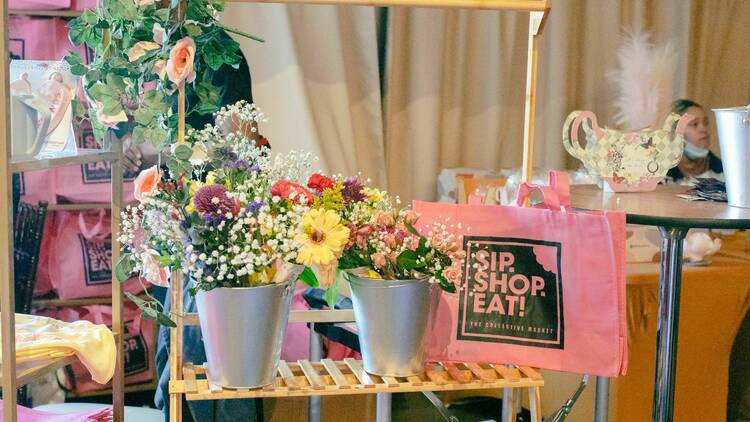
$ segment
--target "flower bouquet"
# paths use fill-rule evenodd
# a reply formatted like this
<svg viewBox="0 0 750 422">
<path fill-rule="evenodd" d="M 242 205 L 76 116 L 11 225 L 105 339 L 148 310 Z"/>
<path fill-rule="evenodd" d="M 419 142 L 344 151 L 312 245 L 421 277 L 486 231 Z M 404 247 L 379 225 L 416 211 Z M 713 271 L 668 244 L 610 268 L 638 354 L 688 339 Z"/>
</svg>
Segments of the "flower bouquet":
<svg viewBox="0 0 750 422">
<path fill-rule="evenodd" d="M 262 120 L 263 114 L 251 104 L 241 103 L 222 109 L 216 115 L 217 125 L 189 131 L 184 146 L 175 152 L 176 164 L 166 171 L 155 167 L 141 173 L 136 180 L 136 197 L 141 203 L 124 211 L 120 240 L 126 249 L 115 269 L 118 279 L 124 280 L 136 269 L 148 282 L 165 285 L 169 271 L 182 270 L 189 276 L 196 299 L 212 380 L 226 387 L 254 387 L 272 382 L 278 361 L 294 285 L 304 268 L 298 261 L 308 262 L 312 265 L 334 266 L 350 233 L 335 211 L 310 207 L 315 201 L 313 193 L 300 184 L 306 180 L 312 160 L 309 154 L 291 152 L 271 157 L 267 148 L 259 147 L 243 133 L 242 127 Z M 174 325 L 157 301 L 130 296 L 143 310 L 144 316 L 157 319 L 160 323 Z M 238 123 L 227 133 L 219 129 L 228 121 Z M 315 277 L 302 277 L 310 281 Z"/>
<path fill-rule="evenodd" d="M 338 212 L 349 230 L 349 236 L 337 265 L 350 283 L 365 370 L 371 373 L 383 376 L 409 376 L 423 371 L 426 329 L 433 303 L 438 297 L 438 284 L 444 291 L 455 292 L 465 254 L 459 247 L 459 240 L 449 230 L 447 222 L 421 228 L 423 235 L 415 227 L 418 223 L 418 215 L 412 210 L 398 208 L 399 200 L 382 191 L 364 186 L 357 177 L 330 179 L 320 175 L 314 175 L 307 184 L 318 193 L 311 208 Z M 404 318 L 403 312 L 408 312 L 410 317 Z"/>
</svg>

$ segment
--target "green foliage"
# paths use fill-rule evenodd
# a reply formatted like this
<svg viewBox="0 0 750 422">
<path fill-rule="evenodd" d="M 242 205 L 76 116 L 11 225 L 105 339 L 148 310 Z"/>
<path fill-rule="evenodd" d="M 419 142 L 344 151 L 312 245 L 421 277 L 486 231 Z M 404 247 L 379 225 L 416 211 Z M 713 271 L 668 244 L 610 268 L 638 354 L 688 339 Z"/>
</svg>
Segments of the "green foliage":
<svg viewBox="0 0 750 422">
<path fill-rule="evenodd" d="M 177 108 L 178 95 L 176 82 L 170 81 L 163 70 L 169 58 L 170 51 L 178 41 L 186 37 L 192 38 L 196 45 L 194 68 L 196 75 L 195 81 L 185 85 L 187 95 L 194 95 L 200 100 L 188 111 L 206 115 L 217 111 L 222 95 L 222 88 L 212 84 L 213 74 L 224 66 L 236 66 L 241 60 L 239 44 L 227 36 L 215 17 L 217 11 L 223 10 L 223 3 L 210 0 L 192 0 L 188 2 L 187 15 L 182 19 L 176 19 L 178 2 L 157 2 L 140 6 L 132 0 L 105 0 L 102 8 L 87 10 L 69 23 L 69 36 L 74 45 L 85 45 L 97 53 L 91 64 L 86 64 L 78 53 L 71 53 L 64 59 L 70 64 L 72 73 L 83 77 L 84 89 L 89 101 L 88 116 L 97 139 L 101 142 L 110 128 L 116 125 L 118 133 L 131 133 L 135 143 L 149 142 L 164 148 L 176 142 L 177 115 L 171 111 Z M 155 42 L 154 29 L 157 25 L 164 29 L 167 38 L 159 48 L 149 48 L 141 57 L 129 56 L 128 52 L 139 42 Z M 127 122 L 114 122 L 100 121 L 96 116 L 98 110 L 100 117 L 126 115 Z"/>
<path fill-rule="evenodd" d="M 309 286 L 315 288 L 319 286 L 319 283 L 313 271 L 309 267 L 305 267 L 302 273 L 300 274 L 299 279 Z"/>
</svg>

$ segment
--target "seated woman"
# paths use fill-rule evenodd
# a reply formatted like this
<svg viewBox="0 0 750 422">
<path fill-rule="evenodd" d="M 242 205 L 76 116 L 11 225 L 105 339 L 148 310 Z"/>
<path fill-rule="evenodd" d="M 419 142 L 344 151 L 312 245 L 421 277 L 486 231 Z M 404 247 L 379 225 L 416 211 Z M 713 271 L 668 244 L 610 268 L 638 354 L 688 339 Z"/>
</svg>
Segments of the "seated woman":
<svg viewBox="0 0 750 422">
<path fill-rule="evenodd" d="M 687 99 L 679 99 L 672 104 L 672 112 L 682 115 L 688 113 L 697 117 L 688 126 L 684 134 L 685 142 L 683 155 L 679 164 L 668 171 L 667 176 L 676 181 L 692 177 L 715 177 L 723 180 L 723 168 L 721 160 L 708 149 L 711 143 L 708 117 L 703 107 L 694 101 Z"/>
</svg>

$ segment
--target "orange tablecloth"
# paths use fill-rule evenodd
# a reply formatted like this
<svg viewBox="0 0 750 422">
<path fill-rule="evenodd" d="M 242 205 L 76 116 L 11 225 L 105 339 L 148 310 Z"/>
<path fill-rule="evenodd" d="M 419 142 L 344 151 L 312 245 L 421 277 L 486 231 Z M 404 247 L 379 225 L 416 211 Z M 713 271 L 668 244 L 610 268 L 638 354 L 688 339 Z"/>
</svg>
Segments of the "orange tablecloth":
<svg viewBox="0 0 750 422">
<path fill-rule="evenodd" d="M 722 256 L 716 256 L 711 266 L 697 268 L 685 267 L 683 273 L 679 328 L 675 400 L 675 421 L 726 421 L 726 406 L 729 360 L 736 333 L 750 305 L 750 261 Z M 630 360 L 628 375 L 617 380 L 616 393 L 616 414 L 619 421 L 650 420 L 655 366 L 656 336 L 658 313 L 658 266 L 647 264 L 630 264 L 629 270 L 627 293 Z"/>
<path fill-rule="evenodd" d="M 725 421 L 730 352 L 738 329 L 750 305 L 750 255 L 739 253 L 744 247 L 744 235 L 725 240 L 725 245 L 709 267 L 684 267 L 683 272 L 679 328 L 674 421 Z M 610 419 L 618 422 L 651 421 L 656 349 L 656 336 L 658 313 L 658 291 L 659 263 L 632 264 L 628 266 L 627 305 L 629 344 L 629 367 L 627 376 L 612 379 L 610 394 Z M 580 376 L 544 371 L 546 384 L 542 391 L 543 414 L 561 405 L 576 386 Z M 568 422 L 593 421 L 595 381 L 593 379 L 569 417 Z"/>
</svg>

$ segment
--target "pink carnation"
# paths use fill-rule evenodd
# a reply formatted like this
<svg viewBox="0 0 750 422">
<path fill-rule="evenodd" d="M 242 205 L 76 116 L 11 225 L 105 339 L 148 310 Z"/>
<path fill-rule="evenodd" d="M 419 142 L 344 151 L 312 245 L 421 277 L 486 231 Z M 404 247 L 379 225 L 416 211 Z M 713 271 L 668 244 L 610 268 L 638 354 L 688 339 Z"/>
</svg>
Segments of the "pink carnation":
<svg viewBox="0 0 750 422">
<path fill-rule="evenodd" d="M 215 184 L 202 187 L 197 190 L 194 197 L 194 206 L 197 211 L 204 214 L 208 214 L 225 215 L 226 213 L 235 211 L 235 201 L 228 197 L 228 189 L 221 185 Z"/>
</svg>

